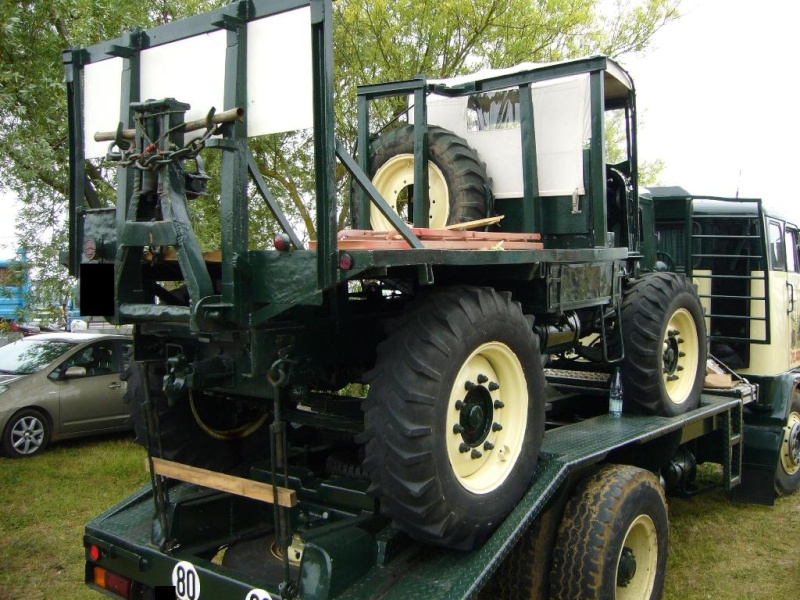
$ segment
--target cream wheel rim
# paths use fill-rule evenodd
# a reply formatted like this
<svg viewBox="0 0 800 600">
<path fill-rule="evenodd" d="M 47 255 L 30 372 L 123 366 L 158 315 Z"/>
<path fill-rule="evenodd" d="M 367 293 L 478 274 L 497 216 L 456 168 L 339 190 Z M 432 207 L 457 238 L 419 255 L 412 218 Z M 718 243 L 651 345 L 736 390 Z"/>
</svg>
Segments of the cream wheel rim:
<svg viewBox="0 0 800 600">
<path fill-rule="evenodd" d="M 657 567 L 658 553 L 658 538 L 654 522 L 649 516 L 644 514 L 637 517 L 631 524 L 625 536 L 624 541 L 617 560 L 615 600 L 649 600 L 653 591 Z"/>
<path fill-rule="evenodd" d="M 792 412 L 789 416 L 784 431 L 780 454 L 782 469 L 789 475 L 793 475 L 800 470 L 800 414 L 796 412 Z"/>
<path fill-rule="evenodd" d="M 663 377 L 666 392 L 671 402 L 680 405 L 688 400 L 694 387 L 697 375 L 697 364 L 700 352 L 697 327 L 691 314 L 687 309 L 681 308 L 673 313 L 667 325 L 663 340 Z"/>
<path fill-rule="evenodd" d="M 414 154 L 400 154 L 391 158 L 378 169 L 372 180 L 373 185 L 395 212 L 399 214 L 398 205 L 401 192 L 406 188 L 414 184 Z M 428 164 L 429 192 L 429 228 L 442 228 L 446 226 L 449 218 L 449 192 L 447 183 L 442 171 L 430 160 Z M 385 231 L 393 229 L 392 225 L 373 203 L 370 203 L 370 224 L 375 231 Z M 409 214 L 409 220 L 413 220 L 413 215 Z"/>
<path fill-rule="evenodd" d="M 525 375 L 519 360 L 512 350 L 502 342 L 483 343 L 465 360 L 454 381 L 448 401 L 445 436 L 449 461 L 458 482 L 466 489 L 475 494 L 489 493 L 501 486 L 508 477 L 521 453 L 528 424 L 528 393 Z"/>
</svg>

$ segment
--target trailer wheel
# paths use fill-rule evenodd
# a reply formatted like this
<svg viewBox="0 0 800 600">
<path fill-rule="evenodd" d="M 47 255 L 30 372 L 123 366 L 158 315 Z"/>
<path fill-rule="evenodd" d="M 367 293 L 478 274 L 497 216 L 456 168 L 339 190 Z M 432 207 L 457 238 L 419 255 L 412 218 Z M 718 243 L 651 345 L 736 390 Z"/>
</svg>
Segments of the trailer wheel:
<svg viewBox="0 0 800 600">
<path fill-rule="evenodd" d="M 668 520 L 666 502 L 657 478 L 651 472 L 625 465 L 607 465 L 594 475 L 581 482 L 567 504 L 554 550 L 551 577 L 551 598 L 558 600 L 585 599 L 648 600 L 661 598 L 666 571 L 668 540 Z"/>
<path fill-rule="evenodd" d="M 136 442 L 146 448 L 155 456 L 182 463 L 205 468 L 223 469 L 235 464 L 235 445 L 211 437 L 204 432 L 195 420 L 188 402 L 178 402 L 170 407 L 161 387 L 165 370 L 162 364 L 132 362 L 130 367 L 123 373 L 122 379 L 128 381 L 124 401 L 129 404 Z M 143 377 L 141 369 L 148 369 L 148 380 L 150 388 L 150 397 L 161 434 L 160 439 L 148 435 L 146 411 L 144 405 L 146 396 Z"/>
<path fill-rule="evenodd" d="M 698 406 L 704 381 L 707 355 L 705 327 L 702 308 L 693 285 L 681 274 L 660 272 L 646 275 L 636 282 L 626 291 L 622 306 L 621 319 L 626 358 L 623 367 L 623 381 L 626 407 L 633 407 L 642 413 L 672 416 L 682 414 Z"/>
<path fill-rule="evenodd" d="M 783 433 L 778 464 L 776 469 L 775 484 L 776 493 L 780 496 L 792 494 L 800 487 L 800 395 L 796 389 L 793 392 L 791 408 Z"/>
<path fill-rule="evenodd" d="M 553 548 L 556 541 L 560 523 L 563 516 L 568 494 L 564 492 L 558 492 L 550 504 L 523 535 L 500 566 L 499 575 L 499 593 L 496 597 L 502 600 L 547 600 L 550 596 L 550 572 L 552 565 Z"/>
<path fill-rule="evenodd" d="M 544 425 L 544 380 L 537 340 L 517 303 L 509 295 L 488 288 L 458 287 L 435 292 L 426 302 L 412 309 L 392 335 L 378 347 L 377 367 L 369 374 L 370 390 L 364 405 L 366 454 L 365 465 L 372 483 L 370 492 L 380 498 L 382 512 L 393 519 L 398 527 L 417 539 L 442 546 L 468 550 L 483 541 L 497 527 L 528 487 L 538 456 Z"/>
<path fill-rule="evenodd" d="M 479 159 L 477 154 L 464 139 L 441 127 L 429 126 L 428 131 L 429 153 L 429 228 L 442 228 L 446 225 L 480 219 L 486 216 L 486 186 L 487 178 L 485 166 Z M 408 125 L 382 135 L 371 146 L 370 173 L 374 186 L 395 211 L 409 221 L 414 218 L 407 204 L 411 198 L 408 188 L 414 184 L 414 138 L 413 125 Z M 374 205 L 370 203 L 370 224 L 374 230 L 389 230 L 393 227 Z"/>
</svg>

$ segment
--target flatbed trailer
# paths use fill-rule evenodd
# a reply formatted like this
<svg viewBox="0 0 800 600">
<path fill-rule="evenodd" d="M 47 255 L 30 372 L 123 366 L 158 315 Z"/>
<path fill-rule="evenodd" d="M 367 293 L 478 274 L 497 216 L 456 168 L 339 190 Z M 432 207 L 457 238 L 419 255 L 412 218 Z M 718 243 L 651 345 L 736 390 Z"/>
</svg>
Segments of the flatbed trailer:
<svg viewBox="0 0 800 600">
<path fill-rule="evenodd" d="M 550 501 L 566 493 L 579 477 L 622 448 L 647 448 L 648 443 L 679 431 L 681 444 L 714 436 L 714 448 L 709 448 L 709 457 L 716 454 L 723 464 L 722 483 L 729 491 L 737 484 L 741 473 L 743 408 L 754 400 L 755 387 L 741 384 L 734 389 L 703 394 L 699 409 L 676 417 L 646 416 L 624 416 L 618 419 L 603 415 L 546 431 L 541 456 L 534 478 L 535 482 L 498 529 L 481 548 L 467 553 L 423 545 L 392 529 L 380 515 L 364 509 L 371 501 L 349 481 L 339 481 L 342 497 L 348 494 L 359 499 L 363 509 L 349 518 L 320 528 L 306 543 L 300 575 L 300 597 L 310 600 L 357 600 L 407 598 L 464 599 L 480 597 L 481 591 L 537 518 L 545 512 Z M 190 550 L 177 547 L 167 555 L 152 544 L 150 524 L 153 517 L 154 493 L 149 485 L 88 523 L 84 539 L 87 550 L 87 582 L 92 588 L 104 591 L 93 583 L 95 563 L 134 582 L 130 599 L 149 598 L 155 586 L 172 586 L 178 564 L 191 565 L 198 579 L 196 598 L 255 598 L 281 597 L 275 581 L 229 569 Z M 191 484 L 179 483 L 170 486 L 170 511 L 174 518 L 194 502 L 230 502 L 230 517 L 256 500 L 246 500 Z M 327 507 L 312 500 L 305 506 L 302 490 L 298 490 L 298 509 L 322 513 Z M 103 557 L 99 562 L 90 557 L 95 547 Z M 197 527 L 196 514 L 187 527 Z"/>
</svg>

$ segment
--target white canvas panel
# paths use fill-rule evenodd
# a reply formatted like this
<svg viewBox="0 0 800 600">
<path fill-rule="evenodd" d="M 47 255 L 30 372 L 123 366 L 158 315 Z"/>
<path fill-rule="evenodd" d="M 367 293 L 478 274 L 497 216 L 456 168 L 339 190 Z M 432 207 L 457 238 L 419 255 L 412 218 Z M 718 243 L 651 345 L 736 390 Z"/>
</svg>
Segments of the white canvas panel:
<svg viewBox="0 0 800 600">
<path fill-rule="evenodd" d="M 583 179 L 583 147 L 590 137 L 590 99 L 588 74 L 571 77 L 532 85 L 539 186 L 540 196 L 572 195 L 576 189 L 580 195 L 585 194 Z M 467 97 L 450 98 L 431 94 L 428 98 L 428 123 L 449 129 L 466 140 L 486 163 L 493 193 L 497 198 L 517 198 L 523 195 L 522 151 L 519 128 L 478 131 L 469 131 L 467 125 Z"/>
<path fill-rule="evenodd" d="M 577 189 L 579 194 L 585 194 L 583 182 L 583 148 L 590 138 L 591 126 L 590 95 L 589 78 L 588 74 L 532 85 L 536 137 L 539 184 L 542 196 L 555 195 L 570 195 Z"/>
<path fill-rule="evenodd" d="M 298 9 L 248 23 L 248 136 L 254 136 L 308 128 L 313 126 L 312 65 L 310 7 Z"/>
<path fill-rule="evenodd" d="M 83 113 L 84 117 L 84 139 L 85 157 L 90 158 L 105 157 L 110 142 L 94 142 L 94 134 L 101 131 L 115 131 L 120 120 L 121 84 L 123 62 L 122 58 L 111 58 L 106 60 L 87 65 L 84 69 L 83 87 L 84 99 Z"/>
<path fill-rule="evenodd" d="M 204 118 L 213 106 L 218 113 L 230 107 L 224 107 L 224 84 L 226 37 L 226 31 L 216 31 L 209 34 L 203 34 L 141 51 L 141 75 L 140 96 L 141 100 L 172 98 L 191 105 L 185 116 L 186 121 Z"/>
</svg>

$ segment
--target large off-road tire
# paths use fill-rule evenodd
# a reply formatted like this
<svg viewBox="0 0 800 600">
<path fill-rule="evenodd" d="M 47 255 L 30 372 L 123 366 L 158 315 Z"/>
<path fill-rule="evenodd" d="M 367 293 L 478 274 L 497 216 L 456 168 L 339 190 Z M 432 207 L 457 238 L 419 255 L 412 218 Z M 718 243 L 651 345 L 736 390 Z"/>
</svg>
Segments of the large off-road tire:
<svg viewBox="0 0 800 600">
<path fill-rule="evenodd" d="M 371 480 L 370 492 L 380 498 L 382 512 L 414 538 L 445 547 L 469 549 L 485 541 L 528 488 L 538 456 L 544 425 L 544 381 L 537 340 L 517 303 L 509 295 L 489 288 L 456 287 L 439 290 L 413 308 L 389 338 L 379 345 L 376 367 L 369 375 L 370 391 L 364 404 L 366 453 L 365 464 Z"/>
<path fill-rule="evenodd" d="M 550 573 L 552 566 L 552 556 L 568 495 L 562 492 L 553 499 L 550 504 L 523 535 L 501 565 L 498 575 L 499 593 L 494 597 L 500 600 L 547 600 L 550 596 Z"/>
<path fill-rule="evenodd" d="M 778 463 L 775 478 L 775 491 L 780 496 L 788 495 L 797 491 L 800 486 L 800 394 L 796 388 L 793 390 L 791 406 L 783 432 Z"/>
<path fill-rule="evenodd" d="M 188 398 L 177 402 L 170 406 L 162 388 L 165 369 L 162 363 L 142 363 L 132 362 L 130 367 L 123 372 L 122 377 L 127 383 L 124 401 L 129 404 L 131 419 L 135 434 L 135 441 L 147 449 L 155 456 L 190 465 L 213 469 L 225 469 L 236 463 L 236 445 L 213 438 L 203 431 L 195 420 Z M 144 405 L 145 399 L 145 388 L 142 369 L 146 368 L 154 419 L 157 420 L 160 437 L 153 432 L 148 432 L 147 419 L 147 412 Z"/>
<path fill-rule="evenodd" d="M 567 504 L 554 550 L 550 584 L 551 598 L 558 600 L 658 600 L 662 595 L 666 570 L 668 542 L 668 520 L 666 502 L 657 478 L 651 472 L 625 465 L 607 465 L 580 483 Z"/>
<path fill-rule="evenodd" d="M 51 430 L 49 418 L 39 410 L 33 409 L 23 409 L 14 414 L 8 422 L 2 434 L 2 440 L 0 448 L 5 456 L 12 458 L 26 458 L 41 453 L 47 446 L 50 440 Z"/>
<path fill-rule="evenodd" d="M 480 219 L 486 217 L 486 169 L 476 153 L 464 139 L 441 127 L 429 126 L 428 131 L 429 159 L 429 228 L 441 228 L 446 225 Z M 373 183 L 382 196 L 399 214 L 403 214 L 403 191 L 414 183 L 414 168 L 413 125 L 408 125 L 382 135 L 371 146 L 370 174 Z M 374 205 L 370 203 L 370 222 L 373 230 L 389 230 L 393 227 Z M 413 214 L 403 215 L 409 221 L 413 221 Z"/>
<path fill-rule="evenodd" d="M 621 317 L 625 354 L 623 366 L 624 408 L 636 412 L 669 416 L 682 414 L 698 406 L 705 376 L 707 352 L 705 327 L 702 309 L 695 288 L 684 275 L 673 273 L 653 273 L 644 276 L 626 290 L 622 306 Z"/>
</svg>

